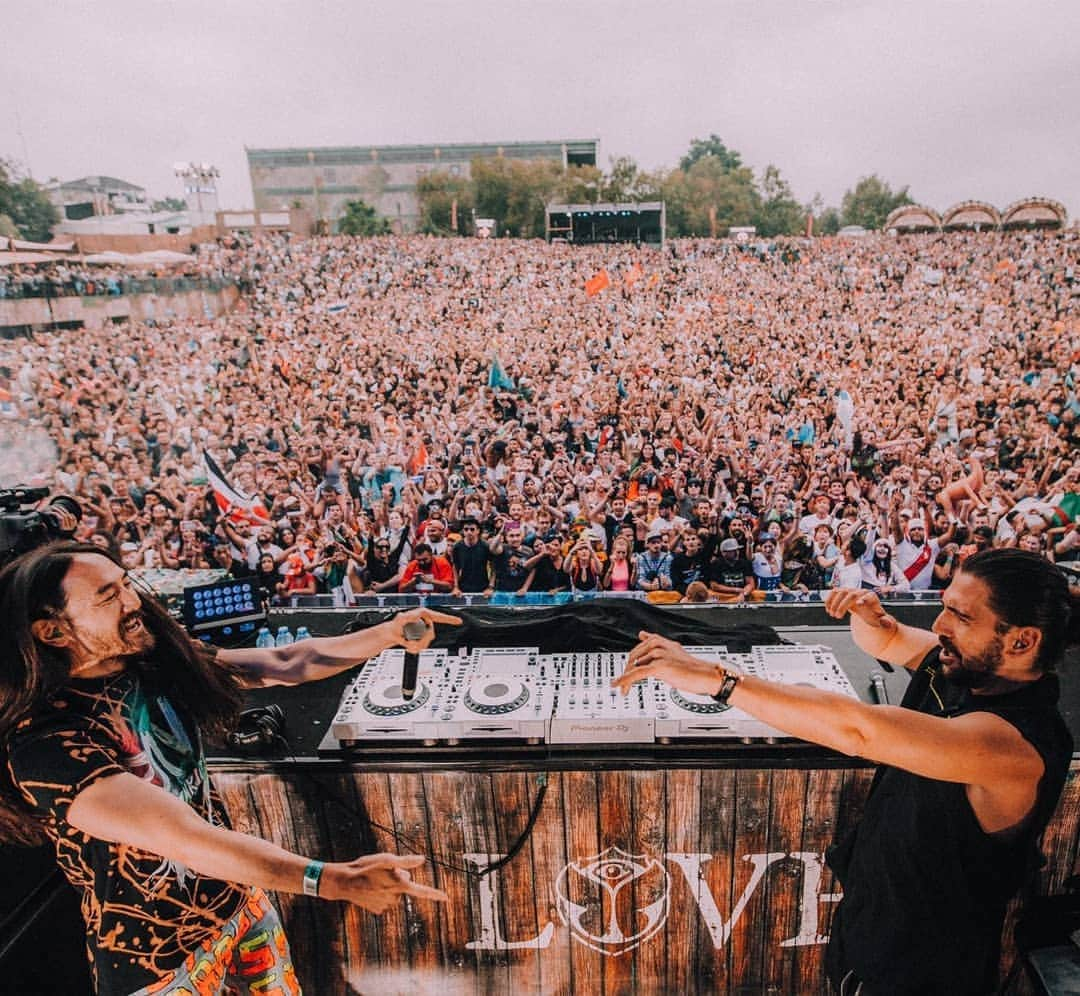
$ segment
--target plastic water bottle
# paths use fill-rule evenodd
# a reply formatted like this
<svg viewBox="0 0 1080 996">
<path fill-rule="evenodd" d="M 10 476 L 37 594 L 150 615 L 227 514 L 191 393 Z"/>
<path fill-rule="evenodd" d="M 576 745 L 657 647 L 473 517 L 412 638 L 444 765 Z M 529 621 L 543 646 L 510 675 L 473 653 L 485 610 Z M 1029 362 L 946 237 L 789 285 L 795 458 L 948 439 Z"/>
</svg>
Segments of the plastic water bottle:
<svg viewBox="0 0 1080 996">
<path fill-rule="evenodd" d="M 275 640 L 268 627 L 264 626 L 259 629 L 256 640 L 256 647 L 259 648 L 275 647 Z"/>
<path fill-rule="evenodd" d="M 303 640 L 311 638 L 311 634 L 306 626 L 299 626 L 295 635 L 295 640 L 292 642 L 299 642 Z"/>
<path fill-rule="evenodd" d="M 293 636 L 288 627 L 283 625 L 279 627 L 275 638 L 274 645 L 278 647 L 290 645 L 294 642 Z"/>
</svg>

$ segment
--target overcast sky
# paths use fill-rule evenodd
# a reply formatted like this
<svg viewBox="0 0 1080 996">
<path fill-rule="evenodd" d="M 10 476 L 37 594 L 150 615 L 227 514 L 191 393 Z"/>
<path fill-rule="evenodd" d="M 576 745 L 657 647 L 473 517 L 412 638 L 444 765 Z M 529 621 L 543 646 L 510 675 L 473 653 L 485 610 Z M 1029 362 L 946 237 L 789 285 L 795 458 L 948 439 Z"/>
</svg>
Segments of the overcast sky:
<svg viewBox="0 0 1080 996">
<path fill-rule="evenodd" d="M 765 0 L 694 2 L 687 0 L 387 0 L 383 3 L 257 0 L 6 0 L 0 28 L 0 154 L 27 161 L 37 180 L 108 174 L 145 186 L 154 197 L 181 193 L 171 165 L 180 160 L 210 161 L 220 167 L 222 207 L 251 206 L 244 146 L 258 147 L 598 138 L 601 165 L 627 154 L 645 168 L 675 165 L 693 138 L 716 132 L 757 171 L 775 162 L 802 202 L 819 192 L 833 205 L 860 176 L 875 172 L 939 211 L 967 197 L 984 199 L 1001 208 L 1029 194 L 1056 197 L 1080 215 L 1080 4 L 1072 0 L 892 0 Z"/>
</svg>

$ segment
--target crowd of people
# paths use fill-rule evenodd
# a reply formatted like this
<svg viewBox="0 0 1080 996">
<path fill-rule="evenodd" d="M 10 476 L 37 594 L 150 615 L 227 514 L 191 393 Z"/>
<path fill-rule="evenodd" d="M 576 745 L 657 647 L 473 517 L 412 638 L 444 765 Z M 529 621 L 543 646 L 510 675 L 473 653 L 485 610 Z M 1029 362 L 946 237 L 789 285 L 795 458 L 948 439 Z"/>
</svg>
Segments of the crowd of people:
<svg viewBox="0 0 1080 996">
<path fill-rule="evenodd" d="M 48 258 L 42 261 L 0 266 L 0 299 L 119 296 L 150 291 L 166 293 L 181 289 L 184 282 L 193 286 L 209 277 L 203 259 L 193 256 L 191 264 L 172 262 L 167 266 L 156 264 L 133 265 L 104 263 L 88 263 L 80 257 L 67 258 Z"/>
<path fill-rule="evenodd" d="M 401 237 L 236 240 L 200 247 L 197 272 L 242 286 L 241 306 L 226 317 L 41 333 L 0 346 L 13 420 L 48 434 L 56 448 L 53 490 L 77 495 L 84 510 L 78 536 L 117 550 L 128 567 L 215 568 L 256 576 L 269 597 L 343 590 L 356 597 L 392 592 L 485 593 L 639 591 L 652 601 L 796 598 L 832 587 L 862 586 L 883 593 L 946 587 L 963 558 L 986 547 L 1017 546 L 1062 563 L 1080 558 L 1080 398 L 1080 290 L 1077 233 L 991 232 L 803 240 L 747 247 L 726 241 L 676 241 L 659 248 Z M 216 503 L 205 455 L 250 502 Z"/>
</svg>

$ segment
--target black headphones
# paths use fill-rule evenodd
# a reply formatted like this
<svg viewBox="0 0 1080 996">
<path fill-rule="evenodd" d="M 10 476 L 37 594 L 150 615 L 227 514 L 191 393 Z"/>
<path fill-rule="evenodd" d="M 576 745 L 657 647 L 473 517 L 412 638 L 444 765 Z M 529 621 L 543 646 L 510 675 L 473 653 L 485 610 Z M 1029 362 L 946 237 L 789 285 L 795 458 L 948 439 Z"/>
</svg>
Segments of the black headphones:
<svg viewBox="0 0 1080 996">
<path fill-rule="evenodd" d="M 258 752 L 277 743 L 284 743 L 284 714 L 282 708 L 276 704 L 267 705 L 241 711 L 236 729 L 230 732 L 226 738 L 229 746 L 244 750 Z"/>
</svg>

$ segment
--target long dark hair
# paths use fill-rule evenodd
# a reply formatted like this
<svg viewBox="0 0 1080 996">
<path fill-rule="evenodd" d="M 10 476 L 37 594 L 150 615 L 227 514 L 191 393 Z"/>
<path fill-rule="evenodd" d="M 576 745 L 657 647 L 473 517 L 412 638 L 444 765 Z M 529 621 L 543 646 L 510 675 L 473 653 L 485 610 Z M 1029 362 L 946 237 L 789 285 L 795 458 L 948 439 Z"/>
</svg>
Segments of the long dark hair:
<svg viewBox="0 0 1080 996">
<path fill-rule="evenodd" d="M 37 819 L 10 778 L 6 757 L 14 730 L 68 682 L 71 662 L 66 652 L 36 639 L 31 624 L 62 612 L 67 602 L 62 583 L 76 555 L 100 555 L 122 566 L 108 552 L 93 544 L 60 542 L 44 545 L 10 562 L 0 573 L 0 631 L 5 635 L 0 650 L 0 839 L 31 845 L 46 840 Z M 144 624 L 154 637 L 155 646 L 148 656 L 129 659 L 127 670 L 138 676 L 148 690 L 164 694 L 210 738 L 219 737 L 234 725 L 243 696 L 239 673 L 216 661 L 210 651 L 188 637 L 156 599 L 139 592 Z"/>
<path fill-rule="evenodd" d="M 1038 628 L 1042 635 L 1036 665 L 1045 671 L 1053 671 L 1061 661 L 1068 647 L 1080 642 L 1080 598 L 1070 590 L 1064 573 L 1041 555 L 1012 548 L 1000 548 L 982 551 L 966 558 L 960 566 L 960 571 L 982 581 L 990 590 L 988 605 L 1000 620 L 1000 628 L 1004 631 L 1013 626 Z"/>
</svg>

